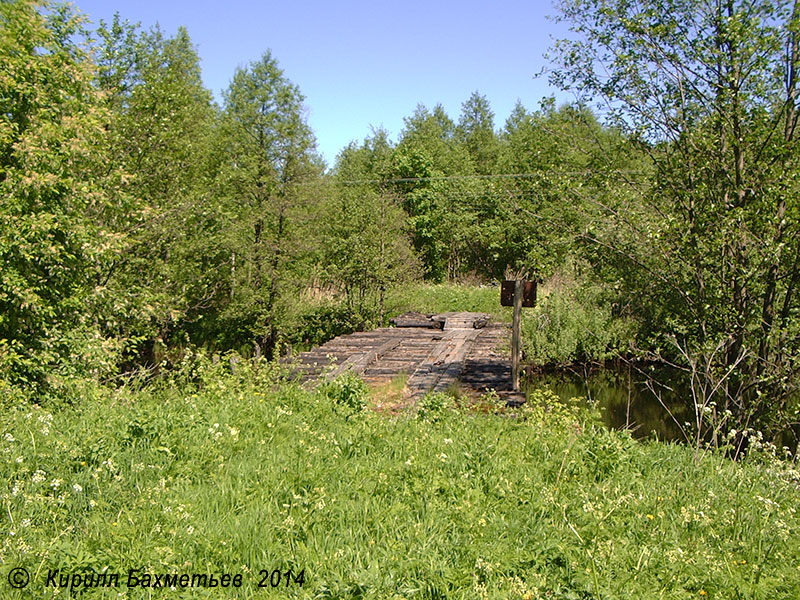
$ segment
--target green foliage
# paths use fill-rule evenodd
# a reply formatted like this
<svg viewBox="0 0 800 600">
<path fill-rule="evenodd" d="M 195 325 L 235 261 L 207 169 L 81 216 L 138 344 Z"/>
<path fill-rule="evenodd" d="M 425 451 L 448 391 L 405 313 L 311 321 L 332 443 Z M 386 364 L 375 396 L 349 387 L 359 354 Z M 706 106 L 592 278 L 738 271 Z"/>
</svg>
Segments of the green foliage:
<svg viewBox="0 0 800 600">
<path fill-rule="evenodd" d="M 202 86 L 198 55 L 185 29 L 180 28 L 174 37 L 166 37 L 158 27 L 144 32 L 116 15 L 110 25 L 101 22 L 97 32 L 99 38 L 97 80 L 113 115 L 107 135 L 115 161 L 123 171 L 119 194 L 126 202 L 104 217 L 118 229 L 130 232 L 120 260 L 109 267 L 105 277 L 108 289 L 106 295 L 109 329 L 117 336 L 140 338 L 139 351 L 129 359 L 147 364 L 158 362 L 152 350 L 154 345 L 174 343 L 198 313 L 219 300 L 220 291 L 214 265 L 221 260 L 217 231 L 222 225 L 219 205 L 208 193 L 210 178 L 210 139 L 216 118 L 210 92 Z"/>
<path fill-rule="evenodd" d="M 498 155 L 498 141 L 494 126 L 494 116 L 487 98 L 476 91 L 462 105 L 462 111 L 456 131 L 456 136 L 468 151 L 477 174 L 482 175 L 495 174 L 495 165 Z"/>
<path fill-rule="evenodd" d="M 454 404 L 453 397 L 446 393 L 438 392 L 431 392 L 424 395 L 417 403 L 417 409 L 416 416 L 420 419 L 432 422 L 438 421 L 443 413 L 454 408 Z"/>
<path fill-rule="evenodd" d="M 412 248 L 406 229 L 406 215 L 393 195 L 388 190 L 386 181 L 391 165 L 392 148 L 384 131 L 378 131 L 359 148 L 354 144 L 341 151 L 335 169 L 336 193 L 324 207 L 320 224 L 323 232 L 322 255 L 326 278 L 329 284 L 343 293 L 347 304 L 353 313 L 377 312 L 381 323 L 384 319 L 384 303 L 387 290 L 414 280 L 420 271 L 419 262 Z"/>
<path fill-rule="evenodd" d="M 531 114 L 519 103 L 500 134 L 494 130 L 493 115 L 486 99 L 476 92 L 465 103 L 457 126 L 439 105 L 431 111 L 421 105 L 407 121 L 393 156 L 393 188 L 408 215 L 414 243 L 422 261 L 426 280 L 435 281 L 452 280 L 471 273 L 483 279 L 500 279 L 509 267 L 548 277 L 577 252 L 574 230 L 580 230 L 599 210 L 593 195 L 615 186 L 614 170 L 630 168 L 638 158 L 636 150 L 618 131 L 602 127 L 593 114 L 583 106 L 567 106 L 556 109 L 552 103 L 543 102 L 541 110 Z"/>
<path fill-rule="evenodd" d="M 0 59 L 4 65 L 0 88 L 0 263 L 0 379 L 41 391 L 58 387 L 61 376 L 105 375 L 109 357 L 119 350 L 118 344 L 104 339 L 97 323 L 102 273 L 115 256 L 122 238 L 98 218 L 113 207 L 110 185 L 116 168 L 107 164 L 108 152 L 102 130 L 109 119 L 93 82 L 93 63 L 81 42 L 83 20 L 64 5 L 49 5 L 46 17 L 39 2 L 0 2 Z M 91 356 L 82 352 L 84 340 L 95 338 L 99 351 Z M 77 351 L 86 362 L 75 360 Z"/>
<path fill-rule="evenodd" d="M 285 335 L 288 342 L 295 347 L 303 347 L 308 348 L 320 345 L 340 335 L 351 333 L 364 330 L 377 323 L 377 315 L 373 313 L 357 312 L 345 303 L 330 301 L 323 304 L 313 305 L 303 305 L 298 307 L 299 314 L 295 315 L 296 325 L 288 328 Z"/>
<path fill-rule="evenodd" d="M 333 401 L 336 406 L 343 408 L 346 414 L 351 414 L 362 412 L 366 407 L 366 400 L 368 393 L 368 388 L 362 379 L 351 371 L 345 371 L 344 373 L 320 385 L 320 393 L 329 399 Z"/>
<path fill-rule="evenodd" d="M 223 322 L 244 323 L 244 341 L 253 340 L 259 350 L 269 355 L 277 351 L 281 319 L 304 284 L 301 268 L 310 255 L 305 239 L 309 210 L 315 202 L 300 185 L 320 175 L 320 162 L 314 151 L 315 139 L 304 117 L 302 93 L 288 80 L 270 53 L 266 52 L 259 60 L 237 70 L 226 93 L 218 150 L 220 164 L 215 185 L 229 216 L 223 238 L 226 254 L 230 300 L 222 315 Z"/>
<path fill-rule="evenodd" d="M 691 449 L 675 445 L 633 443 L 628 434 L 606 430 L 543 390 L 535 393 L 525 407 L 503 414 L 440 410 L 437 421 L 334 410 L 323 395 L 280 384 L 263 364 L 242 361 L 233 375 L 226 359 L 216 363 L 198 355 L 188 358 L 180 381 L 142 390 L 102 390 L 54 413 L 33 405 L 8 407 L 0 413 L 2 476 L 7 483 L 1 493 L 7 517 L 0 523 L 4 582 L 12 566 L 26 566 L 38 578 L 24 591 L 4 589 L 8 600 L 39 597 L 48 568 L 80 573 L 88 569 L 124 573 L 135 564 L 155 573 L 209 572 L 243 574 L 244 587 L 226 590 L 227 598 L 254 598 L 260 569 L 305 570 L 305 585 L 280 587 L 281 598 L 420 597 L 529 599 L 539 597 L 734 598 L 739 597 L 793 600 L 799 585 L 798 467 L 761 453 L 738 464 L 711 453 L 695 465 Z M 86 598 L 116 596 L 119 589 L 83 591 Z M 216 597 L 220 591 L 196 589 L 193 595 Z M 146 597 L 148 591 L 128 590 L 132 598 Z"/>
<path fill-rule="evenodd" d="M 473 170 L 467 149 L 456 140 L 456 126 L 439 104 L 431 111 L 420 104 L 412 116 L 405 120 L 405 126 L 395 152 L 394 167 L 395 184 L 392 189 L 402 198 L 403 206 L 409 216 L 414 246 L 422 260 L 425 278 L 435 282 L 454 276 L 457 271 L 452 246 L 457 237 L 457 225 L 460 221 L 463 195 L 459 193 L 463 188 L 462 184 L 439 180 L 440 178 L 472 174 Z"/>
<path fill-rule="evenodd" d="M 636 329 L 631 320 L 614 315 L 602 296 L 588 287 L 581 290 L 559 287 L 538 301 L 537 307 L 523 311 L 523 349 L 527 360 L 536 365 L 564 365 L 580 361 L 601 361 L 630 352 Z"/>
<path fill-rule="evenodd" d="M 640 3 L 569 0 L 559 5 L 576 36 L 558 43 L 553 81 L 562 87 L 580 90 L 583 101 L 602 98 L 609 119 L 639 145 L 650 165 L 639 177 L 618 179 L 626 184 L 607 190 L 599 202 L 604 216 L 577 232 L 587 243 L 592 264 L 621 290 L 621 297 L 646 325 L 653 356 L 678 363 L 691 374 L 697 416 L 712 403 L 732 416 L 726 426 L 775 422 L 797 380 L 798 259 L 797 172 L 798 69 L 800 53 L 797 27 L 800 5 L 787 1 L 726 2 L 711 5 L 698 1 L 654 0 Z M 789 422 L 792 418 L 785 409 L 780 421 Z"/>
<path fill-rule="evenodd" d="M 543 100 L 539 110 L 530 112 L 518 103 L 507 120 L 502 135 L 498 170 L 502 173 L 529 175 L 499 181 L 505 198 L 499 232 L 489 230 L 494 239 L 487 239 L 483 244 L 494 248 L 500 263 L 527 270 L 542 278 L 555 274 L 581 254 L 582 248 L 580 241 L 587 227 L 601 227 L 607 217 L 600 210 L 609 189 L 618 189 L 619 172 L 639 167 L 636 150 L 618 131 L 601 125 L 592 111 L 581 105 L 565 105 L 557 108 L 553 101 Z"/>
</svg>

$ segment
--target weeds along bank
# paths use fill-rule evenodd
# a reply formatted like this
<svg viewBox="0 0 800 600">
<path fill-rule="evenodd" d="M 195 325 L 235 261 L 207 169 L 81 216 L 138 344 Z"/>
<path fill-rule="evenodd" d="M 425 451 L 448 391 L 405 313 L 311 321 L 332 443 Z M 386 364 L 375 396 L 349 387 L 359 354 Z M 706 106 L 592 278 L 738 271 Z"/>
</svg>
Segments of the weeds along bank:
<svg viewBox="0 0 800 600">
<path fill-rule="evenodd" d="M 487 398 L 478 412 L 454 408 L 446 397 L 425 398 L 418 413 L 392 416 L 365 409 L 366 389 L 355 379 L 340 380 L 316 394 L 282 382 L 275 367 L 264 362 L 254 369 L 242 364 L 234 377 L 222 367 L 195 355 L 168 381 L 139 390 L 88 390 L 71 405 L 44 407 L 19 402 L 0 411 L 4 511 L 0 575 L 3 598 L 77 597 L 75 593 L 45 585 L 48 573 L 120 572 L 120 587 L 88 590 L 79 597 L 177 597 L 170 589 L 125 588 L 127 571 L 155 574 L 240 574 L 240 588 L 193 588 L 191 597 L 372 598 L 797 598 L 800 587 L 800 477 L 796 465 L 775 460 L 767 451 L 754 451 L 741 464 L 707 453 L 696 465 L 690 449 L 672 445 L 635 443 L 627 435 L 596 426 L 588 415 L 559 405 L 550 394 L 539 392 L 526 409 L 500 415 Z M 280 588 L 257 588 L 275 570 L 303 574 L 303 584 L 283 579 Z M 6 585 L 12 567 L 29 570 L 32 582 L 19 592 Z"/>
</svg>

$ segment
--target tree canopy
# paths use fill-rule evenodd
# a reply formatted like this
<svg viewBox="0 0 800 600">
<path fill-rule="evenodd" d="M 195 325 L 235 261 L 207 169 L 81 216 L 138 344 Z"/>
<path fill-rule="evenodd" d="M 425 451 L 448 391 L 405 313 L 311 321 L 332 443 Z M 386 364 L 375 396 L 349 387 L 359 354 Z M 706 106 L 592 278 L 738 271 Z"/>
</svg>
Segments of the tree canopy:
<svg viewBox="0 0 800 600">
<path fill-rule="evenodd" d="M 615 224 L 612 234 L 598 240 L 597 260 L 614 265 L 658 342 L 653 343 L 657 353 L 668 347 L 700 383 L 696 389 L 722 414 L 731 414 L 740 426 L 756 422 L 782 404 L 761 402 L 762 393 L 784 395 L 793 384 L 799 339 L 796 330 L 798 266 L 797 196 L 797 87 L 799 6 L 797 2 L 681 1 L 614 2 L 568 0 L 559 5 L 576 36 L 557 45 L 560 67 L 553 74 L 554 83 L 580 92 L 586 101 L 596 100 L 612 122 L 645 152 L 653 174 L 644 185 L 625 186 L 636 198 L 636 219 L 610 205 L 606 217 Z"/>
<path fill-rule="evenodd" d="M 453 117 L 440 105 L 415 107 L 395 141 L 382 129 L 345 147 L 329 170 L 318 155 L 302 93 L 269 51 L 236 71 L 219 107 L 203 84 L 197 51 L 183 27 L 171 35 L 156 27 L 145 31 L 118 16 L 89 33 L 80 14 L 60 3 L 15 0 L 0 3 L 0 253 L 0 378 L 23 389 L 55 391 L 72 377 L 113 377 L 143 369 L 152 373 L 178 359 L 189 346 L 273 357 L 325 336 L 386 323 L 386 294 L 413 281 L 498 280 L 511 271 L 541 279 L 564 275 L 603 291 L 593 297 L 637 325 L 629 356 L 669 362 L 687 370 L 700 405 L 715 415 L 714 432 L 766 423 L 779 426 L 790 418 L 787 401 L 796 386 L 800 345 L 797 112 L 800 10 L 794 1 L 563 0 L 557 7 L 573 34 L 555 45 L 552 83 L 578 93 L 577 102 L 559 106 L 550 98 L 534 108 L 519 103 L 500 125 L 487 97 L 475 90 Z"/>
</svg>

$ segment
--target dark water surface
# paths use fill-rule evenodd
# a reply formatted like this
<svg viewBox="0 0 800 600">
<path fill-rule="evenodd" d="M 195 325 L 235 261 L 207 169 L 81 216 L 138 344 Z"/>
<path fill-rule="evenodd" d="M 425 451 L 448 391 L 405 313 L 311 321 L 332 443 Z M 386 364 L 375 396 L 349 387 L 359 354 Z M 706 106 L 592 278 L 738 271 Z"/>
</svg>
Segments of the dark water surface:
<svg viewBox="0 0 800 600">
<path fill-rule="evenodd" d="M 532 372 L 524 385 L 526 392 L 547 387 L 565 401 L 578 397 L 585 406 L 599 410 L 602 420 L 607 426 L 617 429 L 630 429 L 634 438 L 686 442 L 684 431 L 689 432 L 693 428 L 684 426 L 686 422 L 694 423 L 694 412 L 691 406 L 691 392 L 683 374 L 675 369 L 652 365 L 635 367 L 572 368 L 551 372 Z M 793 453 L 797 451 L 800 438 L 800 427 L 796 426 L 792 429 L 784 431 L 773 440 L 776 445 L 788 447 Z"/>
<path fill-rule="evenodd" d="M 528 376 L 526 391 L 542 388 L 549 388 L 563 400 L 580 398 L 585 406 L 598 409 L 605 425 L 618 429 L 629 429 L 634 437 L 641 439 L 646 438 L 664 441 L 686 441 L 681 429 L 686 421 L 692 422 L 694 418 L 693 412 L 686 401 L 690 396 L 677 371 L 663 368 L 647 367 L 636 369 L 626 367 L 583 369 L 579 368 L 532 374 Z"/>
</svg>

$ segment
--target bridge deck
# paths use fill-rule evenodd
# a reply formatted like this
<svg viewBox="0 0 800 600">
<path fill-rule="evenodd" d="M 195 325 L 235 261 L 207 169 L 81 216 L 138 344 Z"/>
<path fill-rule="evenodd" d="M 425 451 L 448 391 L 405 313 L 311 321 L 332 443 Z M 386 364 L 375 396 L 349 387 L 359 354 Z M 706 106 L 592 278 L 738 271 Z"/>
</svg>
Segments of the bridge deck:
<svg viewBox="0 0 800 600">
<path fill-rule="evenodd" d="M 493 388 L 503 396 L 511 396 L 511 369 L 508 350 L 509 328 L 506 324 L 490 322 L 488 314 L 460 312 L 429 316 L 416 314 L 408 318 L 398 317 L 395 321 L 399 326 L 340 336 L 308 352 L 301 353 L 294 359 L 295 375 L 304 381 L 312 381 L 335 376 L 350 369 L 372 385 L 386 383 L 404 373 L 407 377 L 405 394 L 412 400 L 430 391 L 443 391 L 456 387 L 466 393 L 481 393 Z"/>
</svg>

